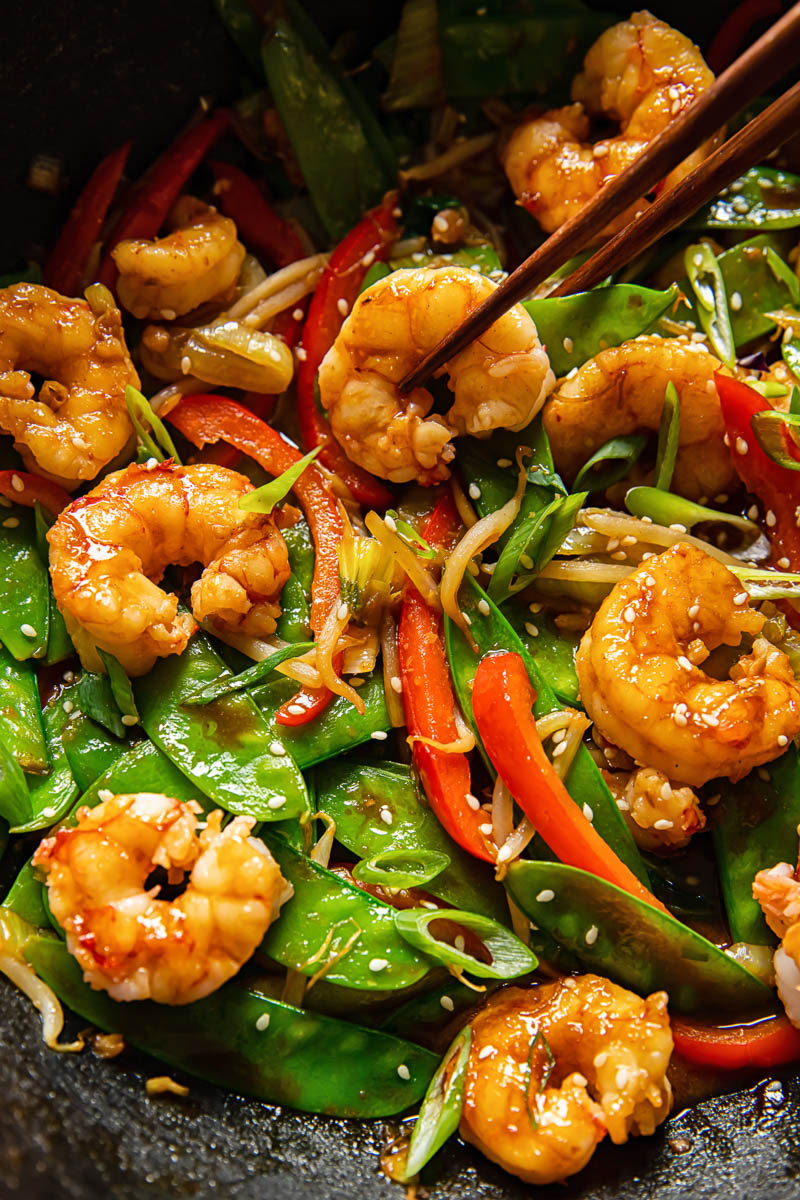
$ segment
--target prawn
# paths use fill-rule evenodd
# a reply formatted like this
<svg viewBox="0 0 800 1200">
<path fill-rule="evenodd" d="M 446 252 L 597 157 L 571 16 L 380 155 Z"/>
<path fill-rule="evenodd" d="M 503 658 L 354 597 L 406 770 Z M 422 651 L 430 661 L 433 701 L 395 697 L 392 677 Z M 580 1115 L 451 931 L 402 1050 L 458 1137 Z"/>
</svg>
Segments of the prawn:
<svg viewBox="0 0 800 1200">
<path fill-rule="evenodd" d="M 673 1047 L 665 992 L 652 993 L 646 1000 L 593 974 L 528 989 L 508 988 L 493 996 L 473 1021 L 460 1134 L 500 1166 L 533 1184 L 557 1182 L 583 1169 L 606 1132 L 616 1144 L 625 1142 L 631 1133 L 649 1135 L 669 1113 L 672 1092 L 666 1073 Z"/>
<path fill-rule="evenodd" d="M 571 218 L 609 181 L 626 169 L 664 129 L 715 80 L 698 49 L 687 37 L 643 10 L 606 30 L 586 53 L 583 72 L 573 80 L 572 103 L 522 122 L 513 132 L 502 153 L 502 164 L 514 193 L 548 233 Z M 662 188 L 670 188 L 703 161 L 720 142 L 721 133 L 707 140 L 663 180 Z M 590 117 L 617 124 L 620 132 L 590 144 Z M 641 205 L 632 206 L 609 227 L 609 233 L 625 226 Z"/>
<path fill-rule="evenodd" d="M 643 767 L 628 773 L 602 772 L 639 847 L 649 852 L 670 851 L 685 847 L 693 835 L 705 829 L 706 819 L 695 792 L 687 786 L 674 786 L 664 773 L 651 767 Z"/>
<path fill-rule="evenodd" d="M 515 305 L 439 372 L 446 375 L 455 401 L 445 415 L 431 414 L 434 398 L 426 388 L 417 387 L 405 396 L 398 387 L 401 380 L 438 342 L 496 289 L 490 280 L 460 266 L 398 270 L 373 285 L 359 297 L 319 370 L 320 399 L 329 416 L 332 432 L 351 460 L 382 478 L 398 483 L 413 480 L 427 486 L 447 479 L 454 454 L 453 436 L 484 436 L 501 427 L 517 431 L 525 427 L 538 412 L 555 381 L 532 319 L 520 305 Z"/>
<path fill-rule="evenodd" d="M 800 868 L 796 870 L 789 863 L 781 862 L 770 868 L 759 871 L 754 878 L 752 893 L 760 905 L 768 925 L 781 940 L 773 958 L 776 985 L 780 999 L 792 1024 L 800 1029 Z"/>
<path fill-rule="evenodd" d="M 128 355 L 119 310 L 111 304 L 98 313 L 84 300 L 68 298 L 39 284 L 19 283 L 0 290 L 0 431 L 12 436 L 27 466 L 70 489 L 90 480 L 121 453 L 132 438 L 133 430 L 125 403 L 126 385 L 138 387 L 140 381 Z M 45 377 L 37 397 L 31 378 L 31 371 Z"/>
<path fill-rule="evenodd" d="M 673 382 L 681 403 L 679 445 L 672 486 L 675 491 L 694 500 L 732 491 L 738 482 L 729 451 L 723 440 L 725 429 L 713 374 L 723 366 L 703 345 L 683 338 L 662 338 L 651 334 L 603 350 L 559 383 L 544 408 L 543 419 L 558 470 L 571 479 L 588 458 L 609 439 L 643 430 L 658 431 L 667 384 Z"/>
<path fill-rule="evenodd" d="M 692 544 L 679 542 L 660 555 L 649 559 L 616 585 L 604 601 L 579 646 L 576 663 L 583 704 L 602 736 L 615 743 L 638 763 L 654 767 L 672 780 L 695 787 L 721 775 L 738 781 L 753 768 L 779 756 L 800 727 L 800 688 L 785 654 L 759 636 L 765 617 L 749 607 L 747 593 L 728 568 Z M 718 646 L 738 646 L 744 635 L 755 637 L 751 652 L 737 661 L 724 680 L 711 677 L 699 667 Z"/>
<path fill-rule="evenodd" d="M 108 477 L 62 512 L 49 532 L 51 574 L 55 598 L 86 669 L 103 671 L 97 647 L 115 655 L 129 675 L 146 674 L 158 657 L 182 652 L 198 621 L 212 620 L 224 628 L 260 638 L 273 633 L 280 611 L 279 594 L 290 573 L 286 544 L 273 516 L 240 510 L 238 501 L 253 488 L 249 480 L 237 472 L 208 463 L 184 467 L 152 461 L 147 465 L 133 465 Z M 157 584 L 169 564 L 188 566 L 198 561 L 206 568 L 191 590 L 193 616 L 178 613 L 178 596 L 166 594 Z"/>
<path fill-rule="evenodd" d="M 222 829 L 223 812 L 212 811 L 197 833 L 200 805 L 153 793 L 108 795 L 95 807 L 78 809 L 76 827 L 63 829 L 42 841 L 33 858 L 34 866 L 45 872 L 50 909 L 66 935 L 68 949 L 81 966 L 86 983 L 120 1001 L 149 999 L 164 1004 L 188 1004 L 209 994 L 234 975 L 256 949 L 282 904 L 293 893 L 264 843 L 251 835 L 255 819 L 238 815 Z M 166 870 L 169 884 L 186 883 L 182 894 L 171 900 L 159 898 L 160 886 L 146 886 L 150 875 L 157 866 Z"/>
<path fill-rule="evenodd" d="M 121 303 L 137 318 L 174 320 L 213 299 L 222 301 L 231 297 L 245 257 L 245 249 L 238 239 L 236 226 L 232 220 L 191 196 L 182 196 L 172 209 L 169 222 L 171 230 L 165 237 L 153 240 L 131 239 L 122 241 L 110 251 L 119 272 L 117 290 Z"/>
</svg>

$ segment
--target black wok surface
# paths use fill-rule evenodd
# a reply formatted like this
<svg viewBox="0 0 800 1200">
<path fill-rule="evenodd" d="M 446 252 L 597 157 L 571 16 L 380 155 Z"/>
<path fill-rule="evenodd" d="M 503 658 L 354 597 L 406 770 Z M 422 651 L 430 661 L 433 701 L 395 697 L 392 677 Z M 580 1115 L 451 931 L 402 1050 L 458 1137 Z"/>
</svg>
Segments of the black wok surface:
<svg viewBox="0 0 800 1200">
<path fill-rule="evenodd" d="M 130 1052 L 115 1060 L 55 1054 L 43 1048 L 34 1009 L 4 979 L 0 979 L 0 1196 L 66 1200 L 199 1198 L 309 1200 L 402 1198 L 404 1192 L 377 1173 L 378 1156 L 389 1126 L 309 1117 L 231 1095 L 186 1077 L 190 1096 L 146 1098 L 143 1080 L 164 1070 L 154 1061 Z M 131 173 L 144 166 L 191 114 L 199 94 L 234 96 L 243 67 L 205 0 L 27 0 L 7 13 L 5 50 L 0 59 L 0 181 L 0 271 L 13 267 L 54 234 L 72 197 L 101 155 L 128 135 L 136 138 Z M 534 1190 L 505 1174 L 470 1149 L 452 1143 L 440 1155 L 430 1186 L 432 1200 L 510 1200 L 533 1195 L 564 1200 L 676 1200 L 779 1199 L 800 1196 L 800 1154 L 796 1114 L 800 1084 L 789 1075 L 702 1103 L 673 1117 L 656 1137 L 633 1142 L 621 1149 L 602 1146 L 588 1168 L 568 1185 Z M 368 41 L 393 26 L 395 6 L 350 2 L 313 6 L 327 28 L 357 26 Z M 652 8 L 705 42 L 728 4 L 653 3 Z M 66 194 L 55 198 L 28 191 L 23 184 L 33 153 L 49 153 L 62 158 L 68 182 Z"/>
</svg>

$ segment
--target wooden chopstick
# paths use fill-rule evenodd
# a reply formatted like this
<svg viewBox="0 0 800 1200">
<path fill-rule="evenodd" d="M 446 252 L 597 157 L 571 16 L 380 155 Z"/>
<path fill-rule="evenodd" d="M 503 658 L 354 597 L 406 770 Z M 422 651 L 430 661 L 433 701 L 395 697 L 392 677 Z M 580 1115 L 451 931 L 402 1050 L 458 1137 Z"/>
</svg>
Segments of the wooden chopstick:
<svg viewBox="0 0 800 1200">
<path fill-rule="evenodd" d="M 563 296 L 588 289 L 635 258 L 661 237 L 679 225 L 750 167 L 760 162 L 796 133 L 800 127 L 800 81 L 732 137 L 672 189 L 658 197 L 656 201 L 561 282 L 549 295 Z"/>
<path fill-rule="evenodd" d="M 629 167 L 601 188 L 579 213 L 556 231 L 521 264 L 506 280 L 403 379 L 400 386 L 405 392 L 424 383 L 427 378 L 479 336 L 489 325 L 590 243 L 593 238 L 631 205 L 638 201 L 685 158 L 747 104 L 798 63 L 800 56 L 800 5 L 799 1 L 681 113 L 677 116 Z"/>
</svg>

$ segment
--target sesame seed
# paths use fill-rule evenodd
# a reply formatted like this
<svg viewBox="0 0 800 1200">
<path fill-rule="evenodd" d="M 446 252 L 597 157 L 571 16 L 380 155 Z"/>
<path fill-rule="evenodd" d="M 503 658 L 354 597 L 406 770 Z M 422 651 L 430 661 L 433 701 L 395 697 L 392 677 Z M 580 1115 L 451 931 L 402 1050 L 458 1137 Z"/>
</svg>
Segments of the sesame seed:
<svg viewBox="0 0 800 1200">
<path fill-rule="evenodd" d="M 758 518 L 759 514 L 759 510 L 757 505 L 753 503 L 747 511 L 747 515 L 750 519 L 754 521 Z"/>
<path fill-rule="evenodd" d="M 497 464 L 498 468 L 504 469 L 512 466 L 512 460 L 507 458 L 497 458 Z"/>
<path fill-rule="evenodd" d="M 743 455 L 747 454 L 749 448 L 746 440 L 742 436 L 737 436 L 735 444 L 735 449 L 738 454 Z"/>
<path fill-rule="evenodd" d="M 98 792 L 98 798 L 101 803 L 106 803 L 113 799 L 113 792 L 109 789 L 100 789 Z"/>
<path fill-rule="evenodd" d="M 632 624 L 635 620 L 636 613 L 634 607 L 629 605 L 624 611 L 623 615 L 625 622 Z"/>
<path fill-rule="evenodd" d="M 750 206 L 746 198 L 742 196 L 737 196 L 732 200 L 731 205 L 734 211 L 740 214 L 744 214 L 749 212 Z"/>
<path fill-rule="evenodd" d="M 132 714 L 123 714 L 121 718 L 121 723 L 128 728 L 138 724 L 138 717 Z"/>
<path fill-rule="evenodd" d="M 497 854 L 497 863 L 503 863 L 509 860 L 514 856 L 514 852 L 513 848 L 507 845 L 503 845 L 499 850 Z"/>
<path fill-rule="evenodd" d="M 286 801 L 284 797 L 277 796 L 269 799 L 266 806 L 272 810 L 276 810 L 283 807 L 285 805 Z"/>
<path fill-rule="evenodd" d="M 401 694 L 403 689 L 402 681 L 400 677 L 395 675 L 390 678 L 390 685 L 393 691 L 398 694 Z"/>
<path fill-rule="evenodd" d="M 662 786 L 660 793 L 661 798 L 666 801 L 669 800 L 672 795 L 672 789 L 671 785 L 667 780 Z"/>
<path fill-rule="evenodd" d="M 18 527 L 20 523 L 18 518 L 11 517 L 6 519 L 2 523 L 3 527 L 11 529 Z"/>
<path fill-rule="evenodd" d="M 477 1056 L 479 1060 L 483 1060 L 490 1056 L 490 1055 L 494 1053 L 494 1046 L 484 1046 L 479 1052 Z"/>
<path fill-rule="evenodd" d="M 487 617 L 490 613 L 490 606 L 487 600 L 483 598 L 481 598 L 478 603 L 477 607 L 479 612 Z"/>
<path fill-rule="evenodd" d="M 703 264 L 703 257 L 702 253 L 697 252 L 693 257 L 693 264 L 697 267 L 701 267 Z"/>
<path fill-rule="evenodd" d="M 565 739 L 566 735 L 566 729 L 559 729 L 554 732 L 552 736 L 552 740 L 554 744 L 560 743 Z"/>
<path fill-rule="evenodd" d="M 606 550 L 607 552 L 611 552 L 615 550 L 619 547 L 620 543 L 619 539 L 615 537 L 608 539 Z"/>
<path fill-rule="evenodd" d="M 585 803 L 583 806 L 583 814 L 588 821 L 593 821 L 593 810 L 589 804 Z"/>
<path fill-rule="evenodd" d="M 673 821 L 663 818 L 654 822 L 654 829 L 661 831 L 665 831 L 673 828 Z"/>
<path fill-rule="evenodd" d="M 552 755 L 553 758 L 557 758 L 566 751 L 568 743 L 565 741 L 560 742 L 554 747 Z"/>
<path fill-rule="evenodd" d="M 743 304 L 743 300 L 741 294 L 737 291 L 732 293 L 730 300 L 730 308 L 734 311 L 740 311 Z"/>
<path fill-rule="evenodd" d="M 338 607 L 336 616 L 339 621 L 343 621 L 347 619 L 349 615 L 349 609 L 346 603 L 341 603 Z"/>
<path fill-rule="evenodd" d="M 180 368 L 183 375 L 188 375 L 192 367 L 191 359 L 188 355 L 184 355 L 181 359 L 180 364 Z"/>
<path fill-rule="evenodd" d="M 410 1079 L 410 1070 L 406 1064 L 400 1064 L 397 1068 L 397 1074 L 402 1080 L 407 1081 Z"/>
<path fill-rule="evenodd" d="M 270 1023 L 270 1012 L 263 1012 L 257 1019 L 255 1023 L 255 1028 L 260 1032 L 266 1031 Z"/>
<path fill-rule="evenodd" d="M 387 514 L 384 518 L 384 522 L 387 527 L 390 531 L 395 532 L 397 528 L 396 522 L 392 516 Z"/>
<path fill-rule="evenodd" d="M 747 602 L 748 598 L 748 593 L 745 591 L 739 593 L 734 596 L 733 601 L 734 605 L 739 606 L 743 605 Z"/>
<path fill-rule="evenodd" d="M 536 897 L 536 901 L 540 903 L 544 903 L 552 901 L 555 897 L 555 892 L 551 889 L 542 889 Z"/>
<path fill-rule="evenodd" d="M 645 578 L 645 583 L 647 587 L 651 588 L 656 586 L 656 579 L 651 575 L 647 575 Z"/>
<path fill-rule="evenodd" d="M 629 547 L 637 544 L 638 539 L 632 535 L 627 535 L 621 539 L 621 545 L 624 547 Z"/>
<path fill-rule="evenodd" d="M 67 700 L 63 702 L 62 707 L 63 711 L 68 714 L 72 712 L 75 707 L 73 701 Z"/>
<path fill-rule="evenodd" d="M 688 719 L 685 713 L 678 711 L 674 711 L 672 718 L 674 723 L 680 727 L 686 727 L 688 724 Z"/>
<path fill-rule="evenodd" d="M 339 313 L 345 318 L 349 312 L 349 305 L 347 301 L 344 297 L 340 297 L 337 302 L 337 308 Z"/>
<path fill-rule="evenodd" d="M 608 1059 L 608 1052 L 604 1051 L 601 1051 L 594 1057 L 593 1064 L 598 1069 L 605 1065 Z"/>
<path fill-rule="evenodd" d="M 679 533 L 687 533 L 687 527 L 681 523 L 671 523 L 668 528 L 673 531 Z"/>
<path fill-rule="evenodd" d="M 27 637 L 34 638 L 38 635 L 36 630 L 30 623 L 22 623 L 20 626 L 20 632 Z"/>
<path fill-rule="evenodd" d="M 469 807 L 474 811 L 478 811 L 481 807 L 480 802 L 477 797 L 470 793 L 466 794 L 466 800 Z"/>
<path fill-rule="evenodd" d="M 448 995 L 443 995 L 440 999 L 440 1006 L 447 1011 L 451 1012 L 454 1011 L 454 1000 Z"/>
<path fill-rule="evenodd" d="M 532 637 L 537 637 L 539 633 L 539 628 L 534 624 L 530 622 L 525 622 L 525 628 L 526 632 Z"/>
<path fill-rule="evenodd" d="M 158 465 L 158 461 L 155 457 L 151 457 L 146 460 L 145 464 L 145 468 L 151 470 L 155 469 Z"/>
<path fill-rule="evenodd" d="M 775 527 L 777 520 L 776 515 L 773 510 L 768 510 L 766 514 L 765 519 L 767 526 L 771 528 Z"/>
<path fill-rule="evenodd" d="M 375 251 L 370 250 L 363 256 L 361 260 L 362 266 L 367 267 L 371 266 L 375 259 Z"/>
<path fill-rule="evenodd" d="M 629 1067 L 621 1066 L 616 1070 L 615 1083 L 617 1090 L 623 1089 L 629 1081 L 630 1075 Z"/>
<path fill-rule="evenodd" d="M 706 725 L 710 727 L 718 727 L 720 723 L 719 719 L 716 715 L 709 713 L 703 715 L 703 720 Z"/>
<path fill-rule="evenodd" d="M 780 734 L 777 739 L 778 745 L 784 748 L 788 744 L 789 738 L 784 734 Z"/>
<path fill-rule="evenodd" d="M 303 346 L 297 346 L 294 351 L 297 360 L 303 362 L 307 360 L 307 352 Z"/>
<path fill-rule="evenodd" d="M 468 493 L 471 499 L 476 500 L 480 498 L 481 494 L 481 490 L 479 486 L 473 482 L 469 486 Z"/>
<path fill-rule="evenodd" d="M 609 148 L 607 143 L 596 143 L 592 151 L 594 157 L 597 158 L 603 157 L 608 154 Z"/>
<path fill-rule="evenodd" d="M 596 925 L 592 925 L 586 932 L 584 942 L 589 946 L 594 945 L 597 940 L 599 930 Z"/>
<path fill-rule="evenodd" d="M 471 626 L 472 622 L 471 618 L 466 613 L 462 613 L 463 619 L 467 626 Z"/>
<path fill-rule="evenodd" d="M 465 945 L 466 945 L 464 937 L 462 935 L 458 935 L 454 940 L 454 945 L 455 949 L 459 952 L 463 952 L 465 949 Z"/>
<path fill-rule="evenodd" d="M 623 561 L 627 559 L 627 555 L 626 551 L 621 549 L 621 550 L 614 552 L 611 556 L 613 560 L 619 561 Z"/>
<path fill-rule="evenodd" d="M 269 749 L 271 754 L 278 756 L 282 756 L 285 752 L 282 743 L 276 740 L 275 740 L 270 743 Z"/>
<path fill-rule="evenodd" d="M 693 670 L 693 665 L 689 659 L 685 656 L 682 655 L 678 657 L 677 661 L 680 667 L 686 670 Z"/>
<path fill-rule="evenodd" d="M 479 832 L 487 836 L 492 835 L 493 827 L 491 823 L 484 823 L 479 826 Z"/>
<path fill-rule="evenodd" d="M 374 740 L 382 741 L 387 739 L 388 735 L 386 731 L 380 730 L 375 730 L 369 736 Z"/>
<path fill-rule="evenodd" d="M 13 474 L 11 478 L 11 485 L 14 491 L 22 493 L 25 489 L 25 485 L 22 479 L 17 474 Z"/>
<path fill-rule="evenodd" d="M 777 566 L 782 570 L 787 570 L 790 566 L 790 561 L 787 557 L 783 557 L 777 560 Z"/>
<path fill-rule="evenodd" d="M 689 618 L 694 620 L 699 614 L 700 608 L 699 604 L 696 603 L 688 609 L 688 614 Z"/>
<path fill-rule="evenodd" d="M 385 825 L 391 826 L 393 822 L 393 817 L 392 813 L 388 807 L 385 806 L 380 809 L 380 818 Z"/>
<path fill-rule="evenodd" d="M 389 964 L 387 959 L 377 957 L 370 960 L 368 965 L 371 972 L 378 972 L 384 970 Z"/>
<path fill-rule="evenodd" d="M 562 344 L 564 351 L 568 354 L 572 354 L 574 350 L 574 344 L 573 339 L 567 336 L 563 338 Z"/>
</svg>

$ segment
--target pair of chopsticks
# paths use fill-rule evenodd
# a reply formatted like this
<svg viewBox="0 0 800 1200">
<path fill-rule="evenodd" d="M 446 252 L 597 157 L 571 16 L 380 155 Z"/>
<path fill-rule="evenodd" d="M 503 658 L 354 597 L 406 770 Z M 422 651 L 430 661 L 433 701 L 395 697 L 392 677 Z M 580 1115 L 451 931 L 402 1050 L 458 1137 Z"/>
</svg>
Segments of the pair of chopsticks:
<svg viewBox="0 0 800 1200">
<path fill-rule="evenodd" d="M 687 108 L 622 173 L 602 187 L 574 218 L 565 223 L 528 257 L 498 288 L 416 366 L 400 385 L 404 392 L 418 386 L 484 332 L 492 323 L 582 249 L 628 207 L 638 201 L 703 142 L 800 61 L 800 5 L 799 1 Z M 590 288 L 642 252 L 714 197 L 720 190 L 800 131 L 800 86 L 799 82 L 715 151 L 677 185 L 662 195 L 563 281 L 550 295 L 561 296 Z"/>
</svg>

